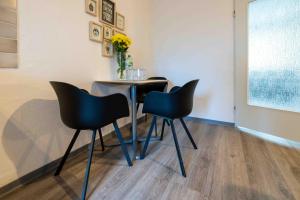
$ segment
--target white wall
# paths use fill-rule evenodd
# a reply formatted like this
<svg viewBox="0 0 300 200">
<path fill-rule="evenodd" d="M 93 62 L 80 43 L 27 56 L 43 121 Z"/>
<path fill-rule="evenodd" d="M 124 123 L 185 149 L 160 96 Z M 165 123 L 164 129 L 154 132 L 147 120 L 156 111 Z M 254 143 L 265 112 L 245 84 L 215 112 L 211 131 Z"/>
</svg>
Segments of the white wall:
<svg viewBox="0 0 300 200">
<path fill-rule="evenodd" d="M 86 14 L 84 10 L 85 6 L 84 0 L 18 0 L 19 50 L 19 67 L 15 69 L 0 69 L 0 89 L 1 93 L 0 100 L 0 187 L 62 156 L 73 135 L 73 131 L 65 127 L 61 122 L 55 94 L 49 84 L 48 80 L 57 80 L 69 82 L 90 90 L 93 80 L 111 79 L 115 73 L 116 64 L 110 59 L 101 56 L 101 44 L 89 41 L 88 26 L 90 20 L 98 21 L 96 17 Z M 136 64 L 146 67 L 151 65 L 151 59 L 147 57 L 151 52 L 149 46 L 149 9 L 148 0 L 117 0 L 117 8 L 126 18 L 128 35 L 132 37 L 134 43 L 131 49 Z M 82 134 L 76 144 L 76 149 L 90 141 L 89 134 Z"/>
<path fill-rule="evenodd" d="M 233 60 L 233 0 L 152 0 L 152 15 L 153 25 L 152 29 L 154 57 L 154 70 L 156 74 L 162 75 L 167 77 L 176 85 L 181 85 L 192 79 L 200 79 L 195 95 L 195 104 L 192 116 L 197 117 L 229 122 L 233 122 L 233 114 L 234 96 L 233 71 L 234 67 Z"/>
<path fill-rule="evenodd" d="M 1 161 L 0 170 L 0 187 L 62 156 L 74 132 L 62 124 L 55 95 L 48 82 L 50 80 L 58 80 L 70 82 L 87 89 L 91 89 L 91 84 L 95 80 L 111 79 L 115 73 L 116 65 L 112 60 L 101 56 L 101 46 L 97 43 L 88 40 L 88 22 L 92 20 L 97 21 L 95 17 L 89 15 L 84 12 L 84 0 L 19 0 L 18 10 L 19 18 L 19 67 L 15 69 L 0 69 L 0 157 Z M 126 16 L 127 32 L 134 42 L 130 52 L 134 55 L 135 66 L 141 66 L 147 69 L 149 75 L 163 75 L 167 77 L 176 85 L 180 85 L 189 80 L 199 78 L 200 82 L 196 92 L 195 106 L 192 116 L 231 122 L 233 121 L 233 37 L 232 0 L 188 0 L 184 1 L 174 0 L 117 0 L 117 9 Z M 82 134 L 76 145 L 76 149 L 90 141 L 89 134 Z"/>
</svg>

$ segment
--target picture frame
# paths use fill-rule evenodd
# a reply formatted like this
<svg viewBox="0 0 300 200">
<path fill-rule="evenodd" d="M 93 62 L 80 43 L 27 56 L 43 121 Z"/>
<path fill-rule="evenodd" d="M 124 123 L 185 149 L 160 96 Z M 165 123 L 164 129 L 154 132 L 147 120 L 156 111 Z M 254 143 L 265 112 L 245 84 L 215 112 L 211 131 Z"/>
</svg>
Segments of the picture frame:
<svg viewBox="0 0 300 200">
<path fill-rule="evenodd" d="M 115 15 L 116 5 L 114 1 L 110 0 L 99 0 L 99 21 L 107 24 L 111 26 L 115 26 Z"/>
<path fill-rule="evenodd" d="M 123 31 L 125 30 L 125 16 L 121 15 L 120 13 L 116 12 L 116 20 L 115 25 L 116 23 L 116 28 Z"/>
<path fill-rule="evenodd" d="M 103 42 L 103 26 L 100 24 L 90 21 L 89 26 L 89 39 L 96 42 L 100 42 L 99 43 Z"/>
<path fill-rule="evenodd" d="M 114 31 L 113 35 L 120 34 L 127 36 L 126 35 L 125 33 L 118 30 L 114 29 Z"/>
<path fill-rule="evenodd" d="M 16 27 L 19 27 L 18 16 L 19 12 L 18 5 L 18 0 L 16 0 L 2 1 L 4 0 L 0 1 L 0 27 L 1 25 L 0 32 L 0 69 L 17 69 L 19 64 L 19 59 L 20 57 L 18 44 L 19 42 L 20 30 Z"/>
<path fill-rule="evenodd" d="M 98 4 L 99 4 L 98 0 L 85 0 L 85 7 L 86 13 L 87 13 L 93 16 L 97 16 L 98 14 L 98 6 L 99 8 Z"/>
<path fill-rule="evenodd" d="M 103 40 L 102 51 L 102 56 L 107 57 L 113 57 L 113 46 L 110 40 L 103 39 L 105 40 Z"/>
<path fill-rule="evenodd" d="M 114 35 L 113 30 L 112 28 L 108 26 L 104 26 L 103 31 L 103 38 L 107 40 L 111 40 L 112 36 Z"/>
</svg>

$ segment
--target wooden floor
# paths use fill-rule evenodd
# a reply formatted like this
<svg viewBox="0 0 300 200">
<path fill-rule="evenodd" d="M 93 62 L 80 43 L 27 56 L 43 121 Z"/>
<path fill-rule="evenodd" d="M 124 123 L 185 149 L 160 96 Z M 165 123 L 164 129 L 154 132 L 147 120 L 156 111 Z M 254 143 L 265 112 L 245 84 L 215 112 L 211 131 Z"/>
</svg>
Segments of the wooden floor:
<svg viewBox="0 0 300 200">
<path fill-rule="evenodd" d="M 88 198 L 98 200 L 106 199 L 111 200 L 141 200 L 150 199 L 157 200 L 161 199 L 180 200 L 200 200 L 204 199 L 221 200 L 245 200 L 249 199 L 258 200 L 279 200 L 300 199 L 300 154 L 297 150 L 276 145 L 253 137 L 240 132 L 232 127 L 213 125 L 192 121 L 186 122 L 198 146 L 199 150 L 194 150 L 181 125 L 177 122 L 176 127 L 188 178 L 181 177 L 172 135 L 169 128 L 166 129 L 166 136 L 163 142 L 157 142 L 151 143 L 148 149 L 148 156 L 143 161 L 135 161 L 133 167 L 129 168 L 119 148 L 108 149 L 104 152 L 96 151 L 94 155 L 90 178 Z M 32 183 L 21 188 L 4 197 L 5 200 L 16 199 L 20 200 L 69 199 L 79 199 L 87 160 L 87 152 L 83 152 L 78 157 L 68 161 L 59 177 L 55 177 L 49 174 Z M 139 128 L 142 132 L 148 124 L 140 124 Z M 123 130 L 124 134 L 129 131 Z"/>
</svg>

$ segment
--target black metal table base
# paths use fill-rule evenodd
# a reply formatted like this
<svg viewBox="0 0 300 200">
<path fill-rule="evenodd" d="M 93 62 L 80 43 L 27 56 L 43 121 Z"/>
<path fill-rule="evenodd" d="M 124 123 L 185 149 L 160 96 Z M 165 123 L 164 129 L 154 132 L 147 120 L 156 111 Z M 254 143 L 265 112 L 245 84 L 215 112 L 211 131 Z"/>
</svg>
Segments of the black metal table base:
<svg viewBox="0 0 300 200">
<path fill-rule="evenodd" d="M 160 136 L 152 136 L 150 140 L 151 141 L 160 141 Z M 146 138 L 147 137 L 139 137 L 137 141 L 140 143 L 145 142 Z"/>
<path fill-rule="evenodd" d="M 116 147 L 122 145 L 119 143 L 115 143 L 117 144 L 104 144 L 105 147 Z M 132 140 L 125 140 L 125 144 L 132 144 L 133 143 Z"/>
<path fill-rule="evenodd" d="M 114 144 L 104 144 L 105 147 L 116 147 L 121 145 L 118 143 Z M 150 140 L 151 141 L 160 141 L 160 136 L 152 136 Z M 145 142 L 146 138 L 147 137 L 139 137 L 137 140 L 138 143 L 141 143 Z M 125 140 L 125 143 L 128 144 L 133 144 L 132 140 Z"/>
</svg>

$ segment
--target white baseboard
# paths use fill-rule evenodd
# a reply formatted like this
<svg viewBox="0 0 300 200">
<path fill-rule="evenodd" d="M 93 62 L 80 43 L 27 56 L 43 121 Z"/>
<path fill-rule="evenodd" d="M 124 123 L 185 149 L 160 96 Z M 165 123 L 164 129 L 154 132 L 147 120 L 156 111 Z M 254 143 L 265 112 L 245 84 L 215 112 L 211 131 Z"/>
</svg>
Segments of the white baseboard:
<svg viewBox="0 0 300 200">
<path fill-rule="evenodd" d="M 288 147 L 292 147 L 298 149 L 300 149 L 300 142 L 295 141 L 291 140 L 276 136 L 266 133 L 261 132 L 254 130 L 243 127 L 237 126 L 238 129 L 243 132 L 254 136 L 265 140 L 273 143 Z"/>
</svg>

